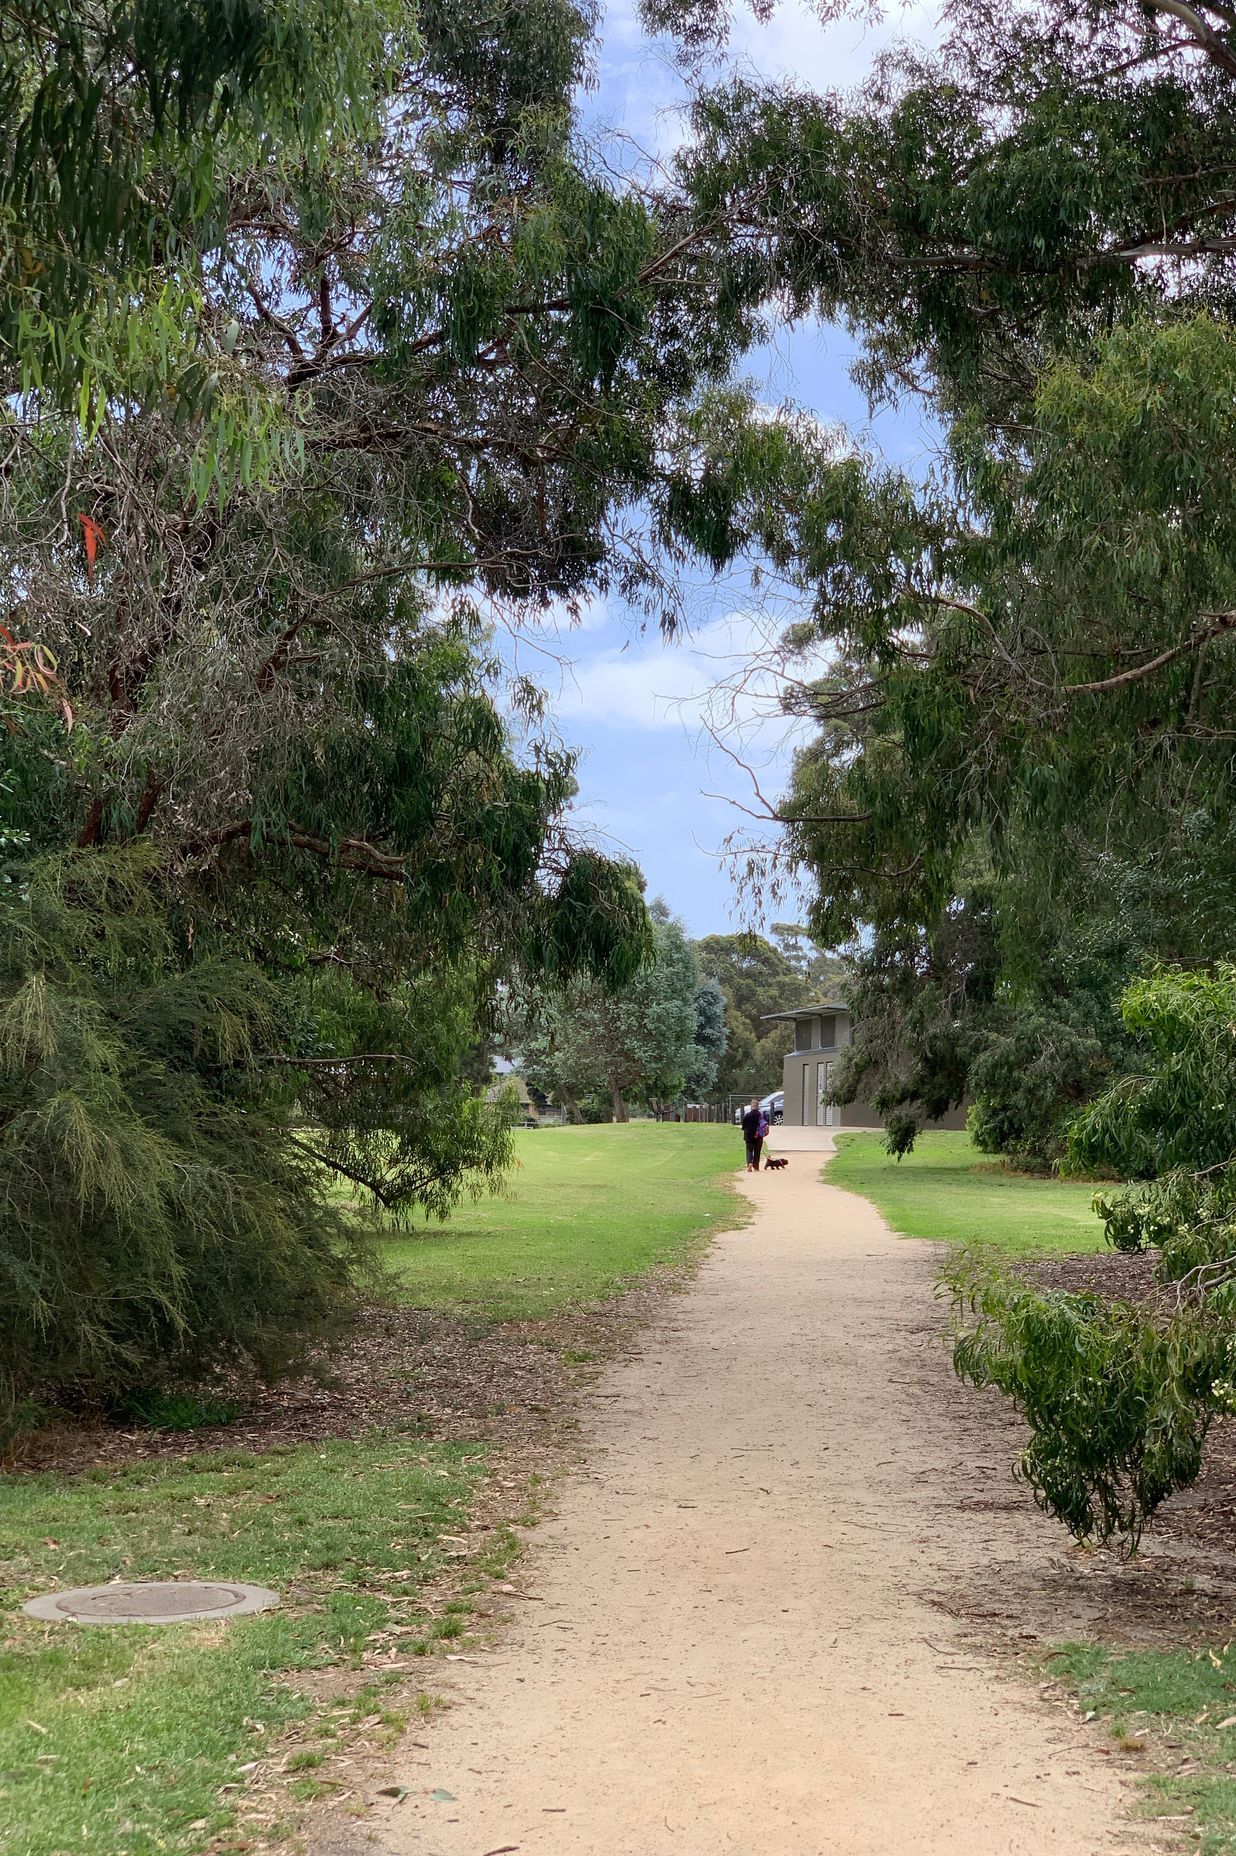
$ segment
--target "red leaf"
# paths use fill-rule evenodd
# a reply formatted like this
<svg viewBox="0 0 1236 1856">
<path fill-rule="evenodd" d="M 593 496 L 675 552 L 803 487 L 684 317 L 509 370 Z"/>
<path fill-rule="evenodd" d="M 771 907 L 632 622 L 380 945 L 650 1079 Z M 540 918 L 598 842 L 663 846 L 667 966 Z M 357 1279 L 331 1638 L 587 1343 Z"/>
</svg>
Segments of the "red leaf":
<svg viewBox="0 0 1236 1856">
<path fill-rule="evenodd" d="M 94 517 L 86 513 L 78 512 L 76 518 L 82 529 L 86 554 L 88 581 L 93 585 L 93 574 L 98 548 L 106 543 L 105 533 Z"/>
</svg>

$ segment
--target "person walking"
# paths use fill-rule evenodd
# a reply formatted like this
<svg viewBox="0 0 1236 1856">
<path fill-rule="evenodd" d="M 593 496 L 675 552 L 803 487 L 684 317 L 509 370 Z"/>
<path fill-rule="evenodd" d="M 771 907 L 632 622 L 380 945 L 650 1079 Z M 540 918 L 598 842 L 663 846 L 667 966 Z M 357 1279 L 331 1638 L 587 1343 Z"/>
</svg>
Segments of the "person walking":
<svg viewBox="0 0 1236 1856">
<path fill-rule="evenodd" d="M 746 1171 L 759 1172 L 763 1136 L 767 1131 L 767 1123 L 761 1111 L 758 1099 L 753 1099 L 742 1115 L 741 1124 L 746 1150 Z"/>
</svg>

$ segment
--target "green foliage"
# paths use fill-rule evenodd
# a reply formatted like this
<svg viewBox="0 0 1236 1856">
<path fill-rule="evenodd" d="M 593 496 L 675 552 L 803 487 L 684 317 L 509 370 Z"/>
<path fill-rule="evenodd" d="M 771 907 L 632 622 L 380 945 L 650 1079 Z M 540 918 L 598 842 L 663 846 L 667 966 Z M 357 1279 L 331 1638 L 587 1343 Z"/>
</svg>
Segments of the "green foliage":
<svg viewBox="0 0 1236 1856">
<path fill-rule="evenodd" d="M 205 1426 L 225 1426 L 233 1423 L 243 1408 L 233 1400 L 202 1398 L 193 1394 L 140 1393 L 124 1398 L 118 1409 L 118 1414 L 147 1428 L 170 1432 L 193 1431 Z"/>
<path fill-rule="evenodd" d="M 576 842 L 564 820 L 574 789 L 574 757 L 542 734 L 543 698 L 506 674 L 490 634 L 612 586 L 673 619 L 672 573 L 690 540 L 661 514 L 687 465 L 673 435 L 735 341 L 699 288 L 702 239 L 675 203 L 617 184 L 579 141 L 574 112 L 593 22 L 572 0 L 516 4 L 244 0 L 223 10 L 184 0 L 73 9 L 31 0 L 0 27 L 0 92 L 12 105 L 16 140 L 0 163 L 0 327 L 8 373 L 0 590 L 21 650 L 33 641 L 58 672 L 55 689 L 7 676 L 0 691 L 5 916 L 25 925 L 2 952 L 4 1293 L 16 1324 L 10 1398 L 41 1387 L 97 1401 L 133 1389 L 166 1393 L 228 1361 L 276 1372 L 343 1321 L 356 1296 L 364 1222 L 340 1211 L 339 1183 L 369 1211 L 440 1216 L 499 1180 L 511 1157 L 507 1105 L 486 1101 L 481 1072 L 505 1001 L 532 986 L 642 986 L 653 941 L 638 875 Z M 696 975 L 680 954 L 676 1005 L 648 997 L 636 1062 L 648 1091 L 677 1089 L 697 1051 Z M 73 907 L 42 941 L 26 919 L 61 871 Z"/>
<path fill-rule="evenodd" d="M 934 932 L 880 937 L 856 955 L 849 997 L 854 1017 L 853 1039 L 835 1066 L 834 1094 L 844 1103 L 866 1098 L 885 1122 L 888 1151 L 898 1156 L 910 1151 L 924 1122 L 941 1118 L 964 1098 L 982 1023 L 991 1010 L 996 978 L 989 889 L 976 884 L 968 895 L 943 914 Z"/>
<path fill-rule="evenodd" d="M 1236 1302 L 1232 1288 L 1236 1258 L 1236 1175 L 1232 1101 L 1236 969 L 1224 964 L 1211 972 L 1158 972 L 1129 986 L 1122 1006 L 1126 1031 L 1140 1042 L 1143 1072 L 1116 1084 L 1082 1111 L 1069 1130 L 1069 1160 L 1075 1169 L 1104 1167 L 1149 1183 L 1095 1198 L 1110 1242 L 1126 1252 L 1159 1246 L 1159 1277 L 1179 1284 L 1174 1303 L 1105 1302 L 1097 1296 L 1043 1295 L 995 1276 L 961 1271 L 951 1279 L 955 1297 L 980 1317 L 955 1351 L 958 1371 L 974 1383 L 1000 1386 L 1025 1414 L 1034 1434 L 1021 1466 L 1043 1503 L 1080 1537 L 1121 1537 L 1136 1544 L 1143 1525 L 1166 1495 L 1196 1479 L 1209 1423 L 1236 1403 Z"/>
<path fill-rule="evenodd" d="M 1123 1024 L 1138 1048 L 1142 1071 L 1116 1084 L 1087 1108 L 1070 1129 L 1069 1162 L 1076 1170 L 1102 1168 L 1145 1183 L 1119 1193 L 1105 1193 L 1096 1201 L 1114 1247 L 1127 1251 L 1157 1248 L 1159 1276 L 1216 1292 L 1227 1280 L 1236 1250 L 1236 1115 L 1233 1109 L 1236 1063 L 1231 1030 L 1236 1018 L 1236 968 L 1222 962 L 1210 971 L 1159 971 L 1130 985 L 1122 1000 Z"/>
<path fill-rule="evenodd" d="M 338 1216 L 313 1181 L 314 1168 L 284 1133 L 287 1114 L 254 1077 L 253 1066 L 279 1046 L 279 999 L 265 977 L 219 955 L 185 960 L 172 945 L 158 876 L 144 850 L 37 859 L 0 883 L 0 1308 L 7 1343 L 0 1378 L 0 1423 L 30 1393 L 114 1400 L 137 1389 L 174 1385 L 227 1361 L 272 1374 L 310 1341 L 337 1332 L 352 1310 L 364 1231 Z"/>
<path fill-rule="evenodd" d="M 680 174 L 697 212 L 736 224 L 717 236 L 717 296 L 751 313 L 813 315 L 860 332 L 859 380 L 876 400 L 921 391 L 945 435 L 932 469 L 917 479 L 827 435 L 752 434 L 733 396 L 715 396 L 696 416 L 696 473 L 681 495 L 704 542 L 757 534 L 801 616 L 784 643 L 805 653 L 792 705 L 819 725 L 772 820 L 787 827 L 770 867 L 805 866 L 817 890 L 808 926 L 822 945 L 860 945 L 870 981 L 857 1022 L 868 1027 L 840 1085 L 880 1099 L 899 1149 L 911 1141 L 928 1105 L 976 1089 L 983 1140 L 1038 1166 L 1057 1158 L 1069 1114 L 1110 1079 L 1114 999 L 1140 961 L 1113 962 L 1102 988 L 1076 970 L 1081 915 L 1109 927 L 1113 892 L 1144 879 L 1136 938 L 1149 960 L 1204 961 L 1230 951 L 1236 924 L 1236 840 L 1227 734 L 1236 686 L 1230 450 L 1234 340 L 1232 30 L 1223 9 L 1042 5 L 1031 16 L 966 1 L 950 9 L 939 47 L 893 49 L 855 94 L 739 79 L 701 86 Z M 656 0 L 649 14 L 697 52 L 724 26 L 724 8 L 691 0 Z M 968 965 L 947 947 L 957 917 L 972 911 L 977 880 L 991 914 L 988 949 Z M 771 847 L 739 837 L 735 849 L 758 885 Z M 1040 1106 L 1014 1082 L 1019 1059 L 1033 1069 Z M 1059 930 L 1060 958 L 1045 946 L 1039 918 Z"/>
<path fill-rule="evenodd" d="M 786 1023 L 764 1023 L 766 1015 L 807 1003 L 815 995 L 809 978 L 782 950 L 756 934 L 710 935 L 694 944 L 700 973 L 718 984 L 724 1000 L 727 1044 L 718 1067 L 715 1089 L 720 1093 L 763 1094 L 780 1083 L 783 1056 L 793 1044 L 793 1027 Z"/>
<path fill-rule="evenodd" d="M 720 1065 L 724 1058 L 727 1045 L 726 1005 L 722 990 L 716 979 L 708 979 L 699 986 L 695 996 L 696 1022 L 691 1063 L 684 1077 L 683 1092 L 689 1100 L 698 1100 L 707 1096 L 715 1089 Z"/>
<path fill-rule="evenodd" d="M 1199 1172 L 1224 1167 L 1236 1156 L 1236 1045 L 1232 1034 L 1236 1016 L 1236 967 L 1223 961 L 1208 971 L 1159 971 L 1129 985 L 1121 1001 L 1124 1027 L 1139 1043 L 1144 1069 L 1092 1104 L 1076 1124 L 1070 1138 L 1070 1159 L 1079 1168 L 1106 1165 L 1124 1177 L 1160 1176 L 1186 1167 Z"/>
<path fill-rule="evenodd" d="M 194 253 L 218 246 L 228 217 L 228 172 L 242 150 L 317 155 L 334 135 L 368 131 L 380 99 L 374 83 L 383 36 L 409 49 L 410 11 L 398 3 L 345 5 L 339 0 L 236 0 L 223 8 L 195 0 L 140 0 L 134 5 L 71 6 L 56 0 L 26 0 L 7 10 L 0 34 L 0 108 L 10 132 L 0 157 L 0 349 L 10 379 L 81 410 L 84 424 L 99 392 L 115 389 L 122 356 L 152 362 L 168 387 L 183 398 L 195 376 L 195 360 L 221 351 L 193 325 L 204 299 L 192 282 Z M 168 270 L 179 273 L 178 315 L 158 316 Z M 161 325 L 158 348 L 142 341 L 142 317 L 153 314 Z M 204 369 L 190 395 L 200 413 L 207 406 Z"/>
<path fill-rule="evenodd" d="M 630 984 L 655 951 L 653 933 L 643 895 L 643 878 L 634 866 L 618 863 L 582 848 L 571 859 L 559 884 L 547 900 L 547 923 L 542 938 L 529 946 L 529 958 L 546 977 L 566 978 L 583 967 L 605 986 L 617 988 Z"/>
<path fill-rule="evenodd" d="M 1112 1041 L 1104 1039 L 1101 1028 L 1077 1023 L 1073 998 L 1066 997 L 1054 1014 L 1035 1001 L 1023 1009 L 1010 1011 L 988 1029 L 982 1045 L 969 1065 L 968 1082 L 975 1098 L 968 1123 L 976 1143 L 985 1152 L 1003 1155 L 1019 1165 L 1034 1168 L 1056 1161 L 1062 1155 L 1066 1131 L 1079 1103 L 1085 1100 L 1113 1069 Z"/>
<path fill-rule="evenodd" d="M 843 995 L 850 975 L 849 964 L 844 957 L 820 950 L 814 943 L 806 927 L 800 923 L 772 922 L 770 926 L 770 934 L 774 945 L 801 977 L 811 1002 L 822 1001 Z"/>
<path fill-rule="evenodd" d="M 975 1319 L 957 1340 L 953 1359 L 960 1378 L 975 1386 L 994 1386 L 1010 1398 L 1031 1429 L 1031 1439 L 1017 1463 L 1017 1473 L 1033 1489 L 1036 1500 L 1078 1538 L 1136 1546 L 1145 1523 L 1168 1495 L 1196 1480 L 1209 1423 L 1225 1405 L 1236 1358 L 1236 1338 L 1201 1311 L 1188 1311 L 1164 1322 L 1150 1309 L 1131 1302 L 1034 1290 L 970 1253 L 952 1266 L 945 1277 L 959 1307 Z"/>
<path fill-rule="evenodd" d="M 586 979 L 570 987 L 540 989 L 511 1030 L 519 1065 L 529 1082 L 560 1100 L 569 1111 L 590 1094 L 608 1094 L 616 1120 L 626 1120 L 628 1097 L 654 1105 L 679 1098 L 689 1078 L 706 1072 L 725 1024 L 716 1022 L 715 999 L 710 995 L 704 1009 L 709 1016 L 707 1026 L 701 1020 L 699 972 L 694 951 L 679 923 L 659 901 L 650 909 L 652 953 L 633 978 L 617 989 L 601 980 Z"/>
</svg>

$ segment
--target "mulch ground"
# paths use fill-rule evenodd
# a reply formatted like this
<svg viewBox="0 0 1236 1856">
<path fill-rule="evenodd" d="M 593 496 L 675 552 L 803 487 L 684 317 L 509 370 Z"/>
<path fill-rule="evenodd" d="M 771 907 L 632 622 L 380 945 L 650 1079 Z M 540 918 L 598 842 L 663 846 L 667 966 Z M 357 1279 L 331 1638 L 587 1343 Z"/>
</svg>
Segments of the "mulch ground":
<svg viewBox="0 0 1236 1856">
<path fill-rule="evenodd" d="M 68 1473 L 150 1459 L 175 1459 L 213 1450 L 262 1452 L 379 1429 L 412 1427 L 428 1441 L 480 1442 L 519 1452 L 557 1437 L 596 1371 L 625 1347 L 661 1299 L 683 1279 L 668 1270 L 610 1301 L 541 1321 L 493 1323 L 418 1309 L 376 1304 L 367 1309 L 347 1344 L 314 1360 L 305 1376 L 271 1387 L 221 1383 L 203 1396 L 224 1399 L 240 1408 L 232 1422 L 177 1430 L 151 1429 L 121 1422 L 65 1420 L 24 1436 L 4 1468 L 11 1472 L 56 1470 Z"/>
<path fill-rule="evenodd" d="M 957 1455 L 950 1505 L 992 1542 L 986 1577 L 969 1572 L 930 1596 L 941 1608 L 973 1627 L 978 1637 L 1032 1653 L 1055 1642 L 1092 1640 L 1117 1648 L 1168 1648 L 1229 1641 L 1236 1632 L 1236 1421 L 1217 1422 L 1210 1431 L 1203 1472 L 1195 1486 L 1170 1498 L 1155 1514 L 1135 1555 L 1079 1546 L 1055 1520 L 1035 1514 L 1032 1525 L 1046 1550 L 1024 1561 L 1018 1546 L 1033 1508 L 1032 1494 L 1011 1473 L 1028 1435 L 1023 1422 L 998 1392 L 961 1386 L 948 1368 L 940 1305 L 924 1315 L 916 1336 L 923 1397 L 948 1429 Z M 1150 1258 L 1115 1253 L 1025 1262 L 1021 1272 L 1038 1286 L 1143 1301 L 1174 1300 L 1174 1292 L 1154 1284 Z"/>
</svg>

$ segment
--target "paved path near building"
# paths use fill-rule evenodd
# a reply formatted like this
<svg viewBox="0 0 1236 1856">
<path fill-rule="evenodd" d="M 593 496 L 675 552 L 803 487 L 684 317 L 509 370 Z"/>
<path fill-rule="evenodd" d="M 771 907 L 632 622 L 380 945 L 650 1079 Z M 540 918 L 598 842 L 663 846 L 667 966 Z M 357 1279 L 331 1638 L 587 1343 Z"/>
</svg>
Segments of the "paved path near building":
<svg viewBox="0 0 1236 1856">
<path fill-rule="evenodd" d="M 741 1180 L 757 1209 L 749 1226 L 719 1239 L 692 1289 L 671 1301 L 640 1354 L 602 1379 L 586 1434 L 586 1460 L 517 1571 L 528 1600 L 494 1650 L 450 1669 L 451 1711 L 417 1729 L 395 1775 L 411 1795 L 368 1820 L 378 1848 L 406 1856 L 864 1856 L 1108 1856 L 1148 1847 L 1125 1817 L 1125 1782 L 1070 1715 L 1038 1699 L 1031 1684 L 976 1650 L 957 1624 L 920 1595 L 982 1553 L 984 1522 L 952 1505 L 948 1431 L 905 1359 L 930 1292 L 930 1253 L 890 1235 L 872 1207 L 818 1181 L 820 1135 L 784 1129 L 777 1146 L 797 1154 L 788 1171 Z M 1049 1525 L 1018 1506 L 1013 1519 L 1032 1558 Z"/>
</svg>

